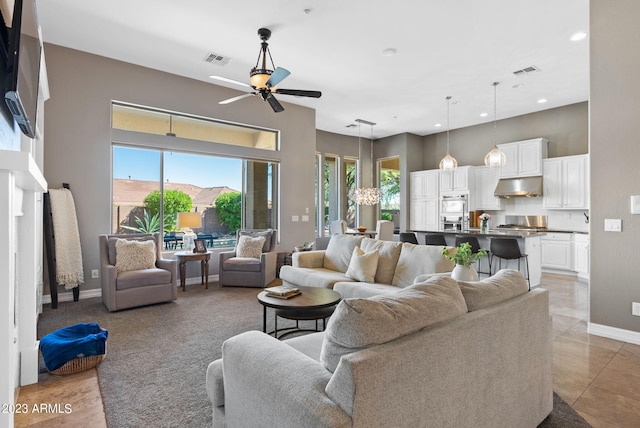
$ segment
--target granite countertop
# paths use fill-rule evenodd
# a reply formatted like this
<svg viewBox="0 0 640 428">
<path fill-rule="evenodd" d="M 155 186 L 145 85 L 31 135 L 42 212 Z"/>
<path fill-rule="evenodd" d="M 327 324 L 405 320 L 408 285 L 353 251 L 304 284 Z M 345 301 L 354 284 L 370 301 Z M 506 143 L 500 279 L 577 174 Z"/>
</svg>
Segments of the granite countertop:
<svg viewBox="0 0 640 428">
<path fill-rule="evenodd" d="M 546 231 L 542 232 L 537 231 L 515 230 L 511 230 L 489 229 L 486 233 L 481 232 L 479 228 L 472 228 L 462 231 L 446 229 L 448 230 L 439 230 L 417 231 L 419 232 L 448 234 L 459 235 L 475 235 L 481 237 L 503 237 L 526 238 L 546 235 Z"/>
</svg>

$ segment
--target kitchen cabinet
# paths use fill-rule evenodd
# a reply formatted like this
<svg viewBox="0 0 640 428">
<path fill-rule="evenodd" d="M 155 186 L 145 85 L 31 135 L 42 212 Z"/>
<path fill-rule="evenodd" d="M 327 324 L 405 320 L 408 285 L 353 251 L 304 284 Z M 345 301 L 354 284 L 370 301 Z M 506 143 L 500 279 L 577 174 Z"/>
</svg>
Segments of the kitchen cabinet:
<svg viewBox="0 0 640 428">
<path fill-rule="evenodd" d="M 588 234 L 582 233 L 576 233 L 574 237 L 574 266 L 578 277 L 588 279 L 590 272 L 590 238 Z"/>
<path fill-rule="evenodd" d="M 410 230 L 418 231 L 435 230 L 439 229 L 439 198 L 417 198 L 411 200 L 410 209 L 410 217 L 409 226 Z"/>
<path fill-rule="evenodd" d="M 427 170 L 425 171 L 410 172 L 410 190 L 411 198 L 439 198 L 439 190 L 440 170 Z"/>
<path fill-rule="evenodd" d="M 473 205 L 470 205 L 470 210 L 502 210 L 502 199 L 497 197 L 494 195 L 495 189 L 499 180 L 499 169 L 483 166 L 483 167 L 474 167 L 474 181 L 473 190 L 469 191 L 472 196 Z"/>
<path fill-rule="evenodd" d="M 440 176 L 440 193 L 460 194 L 469 192 L 469 183 L 473 183 L 473 170 L 471 166 L 462 166 L 456 168 L 452 171 L 441 171 Z"/>
<path fill-rule="evenodd" d="M 543 163 L 543 208 L 548 209 L 589 209 L 589 168 L 588 155 L 571 156 L 545 159 Z"/>
<path fill-rule="evenodd" d="M 548 147 L 548 140 L 543 138 L 537 138 L 528 140 L 497 145 L 500 150 L 505 154 L 506 163 L 501 169 L 500 178 L 511 178 L 533 176 L 540 176 L 543 172 L 542 159 L 547 157 Z"/>
<path fill-rule="evenodd" d="M 573 255 L 573 233 L 548 232 L 547 234 L 541 237 L 542 259 L 541 263 L 543 269 L 547 269 L 565 271 L 573 271 L 574 262 Z"/>
</svg>

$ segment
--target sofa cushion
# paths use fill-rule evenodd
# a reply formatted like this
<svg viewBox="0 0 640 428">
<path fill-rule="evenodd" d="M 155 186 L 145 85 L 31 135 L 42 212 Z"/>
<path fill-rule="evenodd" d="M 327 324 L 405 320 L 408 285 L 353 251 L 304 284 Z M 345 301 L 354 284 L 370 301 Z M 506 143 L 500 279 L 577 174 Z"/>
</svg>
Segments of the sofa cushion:
<svg viewBox="0 0 640 428">
<path fill-rule="evenodd" d="M 122 239 L 118 239 L 115 244 L 116 250 L 116 262 L 115 264 L 117 272 L 121 272 L 145 269 L 151 269 L 155 267 L 156 257 L 156 250 L 155 241 L 151 240 L 142 240 L 142 241 Z"/>
<path fill-rule="evenodd" d="M 169 284 L 171 281 L 171 272 L 164 269 L 152 268 L 154 269 L 148 269 L 120 272 L 116 279 L 116 290 L 122 290 L 161 284 Z"/>
<path fill-rule="evenodd" d="M 264 236 L 257 237 L 253 237 L 248 235 L 243 235 L 239 237 L 237 244 L 236 252 L 237 257 L 246 258 L 252 258 L 259 259 L 261 256 L 265 240 Z"/>
<path fill-rule="evenodd" d="M 325 252 L 324 263 L 324 268 L 344 273 L 347 271 L 355 245 L 360 245 L 363 238 L 362 236 L 356 236 L 343 234 L 341 235 L 333 235 Z"/>
<path fill-rule="evenodd" d="M 401 251 L 391 284 L 403 288 L 413 284 L 415 278 L 424 274 L 436 273 L 452 271 L 455 265 L 452 261 L 448 260 L 441 254 L 442 246 L 421 245 L 417 245 L 409 243 L 402 243 L 402 247 Z"/>
<path fill-rule="evenodd" d="M 402 247 L 402 243 L 398 242 L 377 240 L 365 237 L 362 241 L 361 246 L 362 250 L 368 253 L 369 251 L 378 250 L 379 254 L 378 266 L 375 275 L 375 280 L 370 282 L 385 284 L 391 284 Z"/>
<path fill-rule="evenodd" d="M 109 237 L 107 241 L 108 253 L 109 264 L 114 265 L 115 267 L 116 261 L 116 242 L 120 239 L 125 239 L 133 241 L 156 241 L 156 238 L 152 235 L 145 235 L 139 236 L 132 234 L 125 238 Z"/>
<path fill-rule="evenodd" d="M 395 293 L 367 298 L 344 299 L 338 305 L 327 326 L 321 352 L 321 362 L 331 372 L 335 371 L 342 355 L 348 354 L 370 346 L 385 343 L 417 331 L 427 326 L 454 318 L 467 312 L 467 307 L 457 282 L 451 278 L 439 277 L 425 282 L 409 286 Z"/>
<path fill-rule="evenodd" d="M 354 281 L 345 275 L 345 273 L 323 268 L 301 268 L 290 266 L 283 266 L 280 272 L 280 277 L 283 281 L 296 287 L 301 286 L 321 287 L 333 289 L 334 283 L 346 281 Z"/>
<path fill-rule="evenodd" d="M 347 270 L 345 274 L 348 277 L 358 281 L 369 282 L 373 282 L 374 280 L 378 264 L 379 255 L 378 250 L 376 250 L 365 253 L 360 247 L 356 246 L 353 251 L 351 259 Z"/>
<path fill-rule="evenodd" d="M 265 230 L 241 230 L 238 232 L 238 236 L 263 237 L 264 239 L 263 247 L 261 252 L 269 252 L 273 249 L 271 248 L 272 242 L 272 234 L 276 231 L 271 229 Z"/>
<path fill-rule="evenodd" d="M 528 283 L 520 271 L 504 269 L 499 271 L 494 275 L 480 281 L 470 282 L 459 281 L 458 283 L 466 302 L 470 312 L 490 306 L 528 292 Z"/>
<path fill-rule="evenodd" d="M 402 288 L 384 284 L 367 282 L 338 282 L 334 284 L 333 290 L 340 294 L 343 299 L 348 298 L 366 298 L 384 294 L 388 294 L 397 292 L 404 289 Z"/>
<path fill-rule="evenodd" d="M 261 260 L 257 258 L 248 257 L 233 257 L 228 259 L 224 260 L 223 265 L 223 269 L 227 271 L 255 272 L 260 272 L 262 267 Z"/>
</svg>

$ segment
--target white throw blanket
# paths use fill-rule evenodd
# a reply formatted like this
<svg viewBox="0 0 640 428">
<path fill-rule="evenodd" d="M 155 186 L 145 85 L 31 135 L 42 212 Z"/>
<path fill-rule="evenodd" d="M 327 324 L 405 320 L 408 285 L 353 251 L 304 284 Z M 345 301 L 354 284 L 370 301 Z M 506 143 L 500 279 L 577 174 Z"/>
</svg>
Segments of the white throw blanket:
<svg viewBox="0 0 640 428">
<path fill-rule="evenodd" d="M 84 279 L 82 258 L 77 220 L 75 206 L 72 194 L 69 189 L 64 188 L 62 189 L 49 189 L 55 242 L 56 272 L 56 280 L 57 284 L 64 284 L 67 290 L 74 288 L 83 283 Z"/>
</svg>

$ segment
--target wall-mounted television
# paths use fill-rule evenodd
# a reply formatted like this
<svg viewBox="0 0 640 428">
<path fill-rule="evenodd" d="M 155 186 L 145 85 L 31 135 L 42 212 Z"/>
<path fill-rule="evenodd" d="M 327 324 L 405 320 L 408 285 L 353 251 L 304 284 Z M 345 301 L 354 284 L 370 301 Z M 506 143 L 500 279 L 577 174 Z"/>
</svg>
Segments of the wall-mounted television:
<svg viewBox="0 0 640 428">
<path fill-rule="evenodd" d="M 9 33 L 8 59 L 8 76 L 5 89 L 5 100 L 12 115 L 23 133 L 28 136 L 34 138 L 36 133 L 40 65 L 42 44 L 40 39 L 35 0 L 15 0 L 12 27 Z"/>
</svg>

